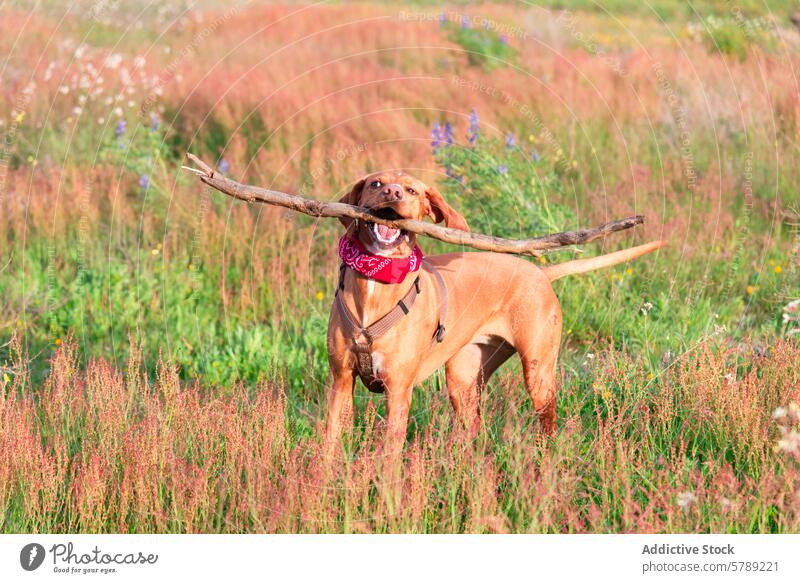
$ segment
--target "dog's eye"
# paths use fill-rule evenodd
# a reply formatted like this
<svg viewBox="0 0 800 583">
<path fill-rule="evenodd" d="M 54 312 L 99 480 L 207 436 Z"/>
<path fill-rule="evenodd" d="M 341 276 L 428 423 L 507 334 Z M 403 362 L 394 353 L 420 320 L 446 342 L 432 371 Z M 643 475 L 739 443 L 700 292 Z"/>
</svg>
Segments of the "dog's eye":
<svg viewBox="0 0 800 583">
<path fill-rule="evenodd" d="M 416 195 L 418 193 L 412 188 L 408 187 L 407 190 L 408 193 L 412 195 Z"/>
<path fill-rule="evenodd" d="M 379 180 L 375 180 L 369 185 L 373 188 L 379 188 L 382 184 Z"/>
</svg>

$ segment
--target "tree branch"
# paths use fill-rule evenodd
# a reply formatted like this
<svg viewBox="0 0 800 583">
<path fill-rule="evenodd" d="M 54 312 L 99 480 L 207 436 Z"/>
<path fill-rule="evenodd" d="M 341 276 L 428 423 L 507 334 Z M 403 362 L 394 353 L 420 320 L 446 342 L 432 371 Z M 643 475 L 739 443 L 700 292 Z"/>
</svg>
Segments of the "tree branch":
<svg viewBox="0 0 800 583">
<path fill-rule="evenodd" d="M 594 228 L 556 233 L 530 239 L 512 240 L 459 230 L 421 221 L 407 219 L 399 220 L 389 220 L 381 218 L 368 209 L 339 202 L 324 202 L 240 183 L 223 176 L 189 152 L 187 157 L 199 168 L 182 167 L 198 176 L 201 181 L 231 197 L 251 203 L 256 202 L 280 206 L 315 217 L 346 217 L 385 225 L 453 244 L 471 247 L 479 250 L 532 256 L 537 257 L 547 250 L 594 241 L 615 232 L 631 228 L 644 222 L 642 214 L 610 222 Z"/>
</svg>

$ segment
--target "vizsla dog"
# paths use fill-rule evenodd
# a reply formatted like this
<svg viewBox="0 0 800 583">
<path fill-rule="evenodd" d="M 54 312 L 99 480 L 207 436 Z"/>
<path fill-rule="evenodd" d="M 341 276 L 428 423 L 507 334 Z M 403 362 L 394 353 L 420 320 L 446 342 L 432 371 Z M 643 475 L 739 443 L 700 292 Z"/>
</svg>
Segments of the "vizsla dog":
<svg viewBox="0 0 800 583">
<path fill-rule="evenodd" d="M 341 218 L 347 230 L 338 248 L 343 265 L 328 328 L 329 361 L 333 382 L 327 426 L 328 444 L 333 443 L 352 419 L 354 383 L 357 375 L 372 392 L 385 392 L 387 401 L 387 446 L 401 449 L 405 438 L 413 388 L 444 364 L 446 368 L 446 387 L 456 415 L 474 435 L 479 427 L 479 394 L 495 370 L 516 352 L 521 360 L 525 383 L 545 433 L 553 432 L 556 425 L 556 365 L 561 335 L 562 313 L 551 283 L 558 278 L 626 262 L 663 246 L 660 241 L 593 258 L 542 267 L 515 256 L 484 252 L 456 252 L 422 259 L 414 234 L 371 223 Z M 358 181 L 341 201 L 375 210 L 384 218 L 431 219 L 451 227 L 468 230 L 465 218 L 451 208 L 436 189 L 401 171 L 378 172 Z"/>
</svg>

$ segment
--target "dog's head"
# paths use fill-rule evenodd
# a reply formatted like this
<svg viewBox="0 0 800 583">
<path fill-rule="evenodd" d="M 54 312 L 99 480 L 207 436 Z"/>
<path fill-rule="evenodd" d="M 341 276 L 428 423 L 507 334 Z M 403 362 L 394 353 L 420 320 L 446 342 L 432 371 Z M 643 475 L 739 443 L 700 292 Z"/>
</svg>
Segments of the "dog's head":
<svg viewBox="0 0 800 583">
<path fill-rule="evenodd" d="M 381 217 L 387 219 L 405 219 L 424 220 L 427 216 L 437 223 L 444 222 L 445 226 L 470 231 L 464 217 L 449 206 L 438 191 L 410 175 L 399 171 L 386 171 L 372 174 L 358 181 L 340 202 L 372 209 Z M 356 234 L 362 243 L 374 253 L 386 256 L 408 256 L 413 250 L 415 243 L 415 235 L 405 231 L 362 221 Z M 355 221 L 349 218 L 339 219 L 349 231 Z"/>
</svg>

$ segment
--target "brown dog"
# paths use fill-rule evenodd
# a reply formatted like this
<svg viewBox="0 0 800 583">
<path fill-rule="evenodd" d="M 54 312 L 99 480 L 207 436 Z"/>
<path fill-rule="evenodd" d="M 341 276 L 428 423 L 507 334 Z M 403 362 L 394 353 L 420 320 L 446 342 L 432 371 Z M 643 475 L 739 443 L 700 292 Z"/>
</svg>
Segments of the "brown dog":
<svg viewBox="0 0 800 583">
<path fill-rule="evenodd" d="M 413 388 L 445 364 L 447 391 L 456 414 L 474 434 L 479 428 L 479 394 L 495 370 L 516 352 L 521 359 L 525 383 L 546 434 L 554 431 L 556 422 L 555 396 L 556 386 L 555 372 L 561 334 L 562 314 L 550 282 L 561 277 L 625 262 L 659 248 L 664 242 L 659 241 L 598 257 L 543 267 L 510 255 L 480 252 L 443 254 L 427 258 L 420 272 L 409 273 L 401 283 L 382 283 L 343 266 L 337 297 L 331 312 L 328 333 L 329 361 L 333 382 L 327 426 L 328 444 L 335 442 L 345 424 L 352 420 L 353 394 L 356 375 L 372 390 L 387 393 L 387 444 L 394 449 L 403 448 Z M 447 226 L 468 230 L 466 219 L 447 205 L 438 191 L 402 171 L 378 172 L 359 181 L 341 201 L 377 210 L 387 218 L 423 219 L 428 217 Z M 416 245 L 415 234 L 342 218 L 349 236 L 356 238 L 372 256 L 402 259 L 412 257 Z M 391 312 L 382 325 L 369 326 Z"/>
</svg>

